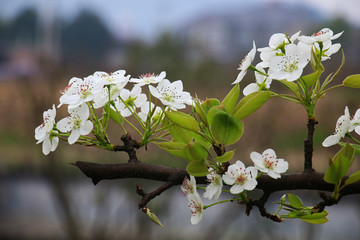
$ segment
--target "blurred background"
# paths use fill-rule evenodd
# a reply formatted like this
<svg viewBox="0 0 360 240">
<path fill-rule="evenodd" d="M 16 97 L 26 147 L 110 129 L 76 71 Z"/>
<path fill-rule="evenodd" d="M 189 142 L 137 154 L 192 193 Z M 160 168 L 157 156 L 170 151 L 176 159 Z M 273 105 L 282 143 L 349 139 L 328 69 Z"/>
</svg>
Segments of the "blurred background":
<svg viewBox="0 0 360 240">
<path fill-rule="evenodd" d="M 160 183 L 133 179 L 127 180 L 104 181 L 95 186 L 77 169 L 69 164 L 78 160 L 106 163 L 126 162 L 126 155 L 60 143 L 56 151 L 47 156 L 42 156 L 41 145 L 35 145 L 34 130 L 42 121 L 42 113 L 58 102 L 59 96 L 71 77 L 84 77 L 96 71 L 113 71 L 124 69 L 134 77 L 150 72 L 166 71 L 168 80 L 183 80 L 185 90 L 202 98 L 210 97 L 223 98 L 238 74 L 237 65 L 252 47 L 252 40 L 259 47 L 266 47 L 272 33 L 285 32 L 291 35 L 300 30 L 308 36 L 324 27 L 329 27 L 336 33 L 344 31 L 340 39 L 346 58 L 345 67 L 333 84 L 341 83 L 346 75 L 360 73 L 360 1 L 318 0 L 286 1 L 265 0 L 247 1 L 243 0 L 151 1 L 127 0 L 122 1 L 70 0 L 0 0 L 0 239 L 210 239 L 246 239 L 250 238 L 273 239 L 360 239 L 360 196 L 345 197 L 337 206 L 328 207 L 330 221 L 324 225 L 318 226 L 290 220 L 281 224 L 271 222 L 259 216 L 257 209 L 253 210 L 250 217 L 246 217 L 242 206 L 227 204 L 206 210 L 202 222 L 194 227 L 190 223 L 190 213 L 179 187 L 166 192 L 148 205 L 155 212 L 166 227 L 161 228 L 150 222 L 144 214 L 136 208 L 140 197 L 135 192 L 135 183 L 141 183 L 146 191 L 153 191 Z M 253 151 L 261 152 L 270 147 L 277 152 L 278 156 L 290 162 L 290 172 L 302 171 L 303 162 L 303 141 L 306 137 L 306 113 L 300 106 L 278 99 L 272 99 L 265 106 L 245 121 L 245 132 L 237 147 L 237 158 L 250 165 L 249 153 Z M 353 89 L 341 89 L 328 94 L 327 98 L 321 101 L 317 109 L 318 123 L 315 134 L 314 168 L 319 171 L 326 170 L 328 153 L 334 154 L 339 148 L 322 148 L 321 143 L 325 137 L 332 133 L 337 119 L 342 114 L 347 104 L 352 114 L 360 107 L 359 92 Z M 147 153 L 143 148 L 139 152 L 139 158 L 145 162 L 181 167 L 185 167 L 185 162 L 163 153 L 155 145 L 150 145 Z M 335 72 L 341 61 L 340 51 L 325 63 L 326 73 Z M 298 192 L 308 206 L 319 202 L 318 192 Z M 279 200 L 283 193 L 275 193 L 268 203 L 270 212 L 275 212 L 276 208 L 270 204 Z M 112 143 L 120 143 L 121 130 L 112 128 Z M 242 88 L 254 80 L 252 74 L 248 74 L 241 84 Z M 286 91 L 274 82 L 270 88 L 280 92 Z M 57 112 L 57 120 L 67 116 L 63 109 Z M 360 167 L 359 161 L 355 161 L 352 171 Z"/>
</svg>

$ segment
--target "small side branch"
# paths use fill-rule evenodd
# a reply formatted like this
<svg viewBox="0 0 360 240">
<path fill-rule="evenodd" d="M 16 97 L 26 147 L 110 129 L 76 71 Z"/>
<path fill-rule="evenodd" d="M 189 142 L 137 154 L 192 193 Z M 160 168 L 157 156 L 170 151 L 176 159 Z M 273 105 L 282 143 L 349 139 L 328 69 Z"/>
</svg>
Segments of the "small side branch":
<svg viewBox="0 0 360 240">
<path fill-rule="evenodd" d="M 121 136 L 121 140 L 123 141 L 124 145 L 115 145 L 113 148 L 115 152 L 118 151 L 122 151 L 126 152 L 129 156 L 129 158 L 128 162 L 140 162 L 137 157 L 136 154 L 136 150 L 134 149 L 137 149 L 141 147 L 140 143 L 132 139 L 132 138 L 129 134 Z"/>
<path fill-rule="evenodd" d="M 144 207 L 146 207 L 147 203 L 151 201 L 154 198 L 158 196 L 162 193 L 170 188 L 175 185 L 177 185 L 172 182 L 166 182 L 166 183 L 160 186 L 160 187 L 153 191 L 149 193 L 146 193 L 142 188 L 140 184 L 136 184 L 136 191 L 142 198 L 139 204 L 138 205 L 141 210 Z"/>
</svg>

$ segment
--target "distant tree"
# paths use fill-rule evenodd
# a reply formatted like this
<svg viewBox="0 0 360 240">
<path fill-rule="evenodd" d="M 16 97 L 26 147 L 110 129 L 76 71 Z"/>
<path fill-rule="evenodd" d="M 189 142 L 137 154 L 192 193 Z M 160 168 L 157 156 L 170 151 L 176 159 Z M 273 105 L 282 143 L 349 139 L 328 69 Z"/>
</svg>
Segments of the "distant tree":
<svg viewBox="0 0 360 240">
<path fill-rule="evenodd" d="M 93 13 L 88 11 L 84 11 L 72 22 L 64 26 L 62 30 L 62 45 L 64 61 L 68 64 L 72 64 L 75 63 L 80 65 L 85 64 L 93 63 L 97 62 L 97 64 L 101 61 L 106 53 L 113 47 L 115 43 L 111 34 L 99 17 Z"/>
</svg>

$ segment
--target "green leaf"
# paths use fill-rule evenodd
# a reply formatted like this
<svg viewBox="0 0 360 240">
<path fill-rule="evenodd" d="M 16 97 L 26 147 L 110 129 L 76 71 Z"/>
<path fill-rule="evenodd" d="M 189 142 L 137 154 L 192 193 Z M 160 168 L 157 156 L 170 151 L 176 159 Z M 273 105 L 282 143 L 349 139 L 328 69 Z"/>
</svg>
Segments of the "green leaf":
<svg viewBox="0 0 360 240">
<path fill-rule="evenodd" d="M 297 84 L 293 82 L 288 81 L 285 79 L 281 80 L 279 80 L 280 83 L 291 91 L 295 93 L 299 93 L 299 89 Z"/>
<path fill-rule="evenodd" d="M 235 151 L 234 149 L 233 151 L 225 152 L 224 155 L 216 157 L 216 159 L 215 160 L 220 163 L 223 163 L 228 161 L 232 159 L 234 155 Z"/>
<path fill-rule="evenodd" d="M 326 173 L 325 172 L 324 180 L 329 183 L 336 184 L 344 177 L 347 171 L 351 165 L 353 161 L 355 152 L 353 147 L 349 144 L 347 143 L 334 157 L 334 158 Z"/>
<path fill-rule="evenodd" d="M 289 218 L 299 218 L 307 215 L 307 213 L 300 211 L 290 211 L 287 216 Z"/>
<path fill-rule="evenodd" d="M 109 107 L 108 110 L 109 117 L 115 122 L 120 125 L 122 125 L 124 121 L 124 120 L 120 113 L 116 111 Z"/>
<path fill-rule="evenodd" d="M 360 171 L 358 171 L 354 173 L 349 176 L 350 177 L 346 179 L 344 186 L 347 185 L 353 184 L 354 183 L 358 181 L 360 181 Z"/>
<path fill-rule="evenodd" d="M 178 142 L 153 142 L 162 149 L 168 152 L 173 155 L 186 159 L 187 159 L 187 155 L 184 151 L 184 149 L 186 145 L 186 143 Z"/>
<path fill-rule="evenodd" d="M 230 91 L 227 95 L 223 100 L 221 103 L 221 104 L 225 106 L 228 112 L 231 112 L 235 106 L 237 102 L 239 96 L 240 90 L 239 84 L 236 84 Z"/>
<path fill-rule="evenodd" d="M 208 97 L 201 105 L 205 113 L 207 114 L 210 109 L 214 106 L 220 105 L 220 103 L 218 99 L 212 98 L 208 99 Z"/>
<path fill-rule="evenodd" d="M 180 112 L 176 111 L 172 111 L 172 112 L 167 111 L 166 113 L 165 111 L 166 116 L 168 117 L 170 121 L 179 126 L 188 130 L 196 132 L 200 130 L 199 124 L 194 118 L 187 114 Z"/>
<path fill-rule="evenodd" d="M 171 135 L 176 142 L 181 142 L 188 143 L 192 141 L 194 137 L 194 132 L 190 131 L 175 124 L 169 126 L 169 131 Z"/>
<path fill-rule="evenodd" d="M 349 144 L 354 148 L 355 152 L 356 155 L 360 155 L 360 145 L 356 144 Z M 342 142 L 337 143 L 342 147 L 343 147 L 347 144 L 343 142 Z"/>
<path fill-rule="evenodd" d="M 205 112 L 203 108 L 199 102 L 197 98 L 194 102 L 195 102 L 195 110 L 197 114 L 200 118 L 200 120 L 206 125 L 204 126 L 208 126 L 207 117 Z"/>
<path fill-rule="evenodd" d="M 288 200 L 291 206 L 297 209 L 300 209 L 304 207 L 304 206 L 301 200 L 297 195 L 289 193 L 287 193 Z"/>
<path fill-rule="evenodd" d="M 309 219 L 305 218 L 300 218 L 301 220 L 312 224 L 321 224 L 325 223 L 329 221 L 326 217 L 322 218 Z"/>
<path fill-rule="evenodd" d="M 311 87 L 320 77 L 323 71 L 324 70 L 319 69 L 319 70 L 310 74 L 303 76 L 302 78 L 305 83 L 306 87 Z"/>
<path fill-rule="evenodd" d="M 266 102 L 270 99 L 271 95 L 272 94 L 268 91 L 264 91 L 260 92 L 256 92 L 248 95 L 242 99 L 234 109 L 233 108 L 232 114 L 236 119 L 241 120 L 255 112 L 258 109 Z"/>
<path fill-rule="evenodd" d="M 355 88 L 360 88 L 360 74 L 354 74 L 356 75 L 351 75 L 344 79 L 346 80 L 343 81 L 343 85 L 348 87 Z"/>
<path fill-rule="evenodd" d="M 305 214 L 307 215 L 301 217 L 301 219 L 318 219 L 326 217 L 328 214 L 329 213 L 325 210 L 321 211 L 323 212 L 317 213 L 313 213 L 309 212 L 309 214 Z"/>
<path fill-rule="evenodd" d="M 195 141 L 196 142 L 191 142 L 185 145 L 184 150 L 183 150 L 186 155 L 187 159 L 191 161 L 202 161 L 207 159 L 208 152 L 206 148 L 201 144 L 200 143 Z"/>
<path fill-rule="evenodd" d="M 225 145 L 232 144 L 238 141 L 241 137 L 244 129 L 242 121 L 239 120 L 227 113 L 221 110 L 222 105 L 216 106 L 211 109 L 208 114 L 208 120 L 211 133 L 213 137 L 216 142 Z"/>
<path fill-rule="evenodd" d="M 203 161 L 191 161 L 187 166 L 186 170 L 189 174 L 194 176 L 196 177 L 207 176 L 205 175 L 209 174 L 208 169 L 206 165 Z"/>
</svg>

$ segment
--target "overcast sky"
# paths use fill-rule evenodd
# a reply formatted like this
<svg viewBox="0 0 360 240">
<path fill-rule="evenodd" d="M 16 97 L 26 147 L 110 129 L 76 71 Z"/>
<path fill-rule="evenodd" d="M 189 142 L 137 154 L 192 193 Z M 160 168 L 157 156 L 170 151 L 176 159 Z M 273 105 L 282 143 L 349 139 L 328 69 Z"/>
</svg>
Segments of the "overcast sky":
<svg viewBox="0 0 360 240">
<path fill-rule="evenodd" d="M 150 38 L 156 34 L 155 32 L 174 27 L 178 24 L 184 23 L 187 19 L 195 17 L 205 12 L 215 12 L 221 9 L 243 9 L 254 4 L 281 2 L 296 4 L 302 3 L 317 10 L 326 16 L 333 17 L 343 17 L 347 19 L 352 23 L 360 27 L 360 0 L 251 0 L 177 0 L 179 1 L 171 0 L 0 0 L 0 16 L 3 18 L 10 18 L 23 9 L 30 6 L 34 7 L 44 14 L 58 14 L 64 19 L 72 20 L 82 8 L 90 9 L 99 14 L 113 32 L 124 33 L 129 36 L 139 36 L 145 38 Z"/>
</svg>

